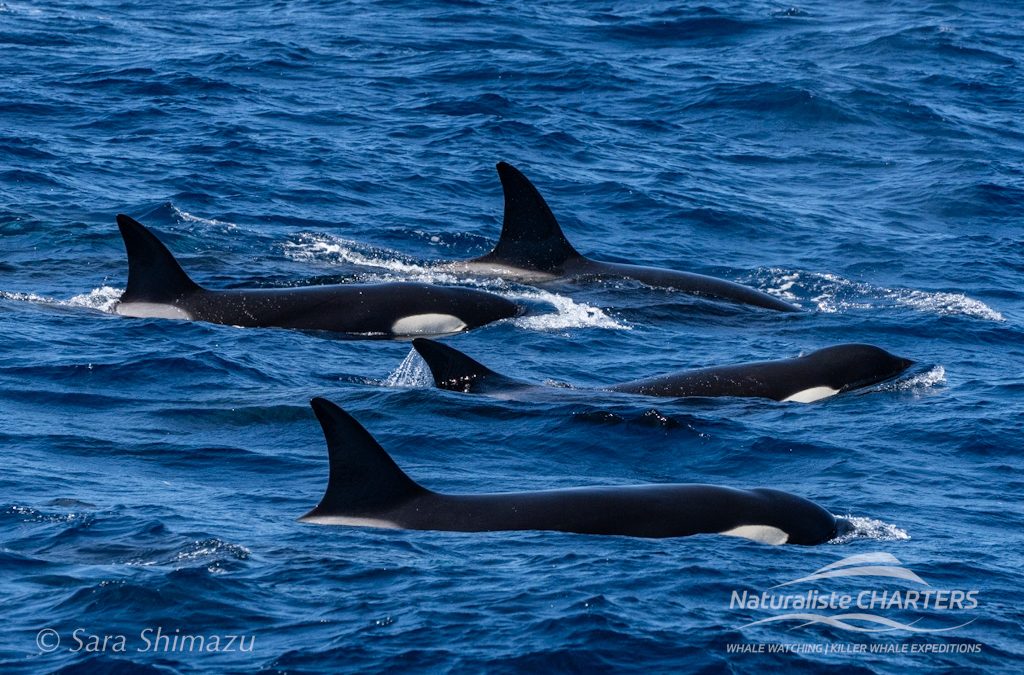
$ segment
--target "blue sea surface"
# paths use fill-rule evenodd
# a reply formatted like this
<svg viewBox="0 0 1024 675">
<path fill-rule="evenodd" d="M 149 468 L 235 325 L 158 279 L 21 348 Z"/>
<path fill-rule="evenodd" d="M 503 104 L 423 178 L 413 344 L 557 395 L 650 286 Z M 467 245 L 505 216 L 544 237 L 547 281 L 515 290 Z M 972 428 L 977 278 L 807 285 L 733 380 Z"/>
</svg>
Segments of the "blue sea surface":
<svg viewBox="0 0 1024 675">
<path fill-rule="evenodd" d="M 1024 440 L 1024 6 L 1016 2 L 500 2 L 469 0 L 440 2 L 13 0 L 0 3 L 0 439 L 5 469 L 0 475 L 0 667 L 4 672 L 679 671 L 1019 672 L 1024 664 Z M 789 357 L 841 342 L 871 342 L 917 363 L 899 380 L 806 406 L 751 399 L 660 399 L 595 392 L 510 400 L 438 391 L 407 341 L 357 341 L 293 331 L 121 317 L 112 312 L 128 276 L 117 212 L 149 224 L 199 283 L 214 288 L 411 279 L 488 289 L 537 307 L 535 313 L 445 340 L 501 373 L 534 382 L 589 387 L 700 366 Z M 773 547 L 721 535 L 659 540 L 533 532 L 466 534 L 314 526 L 295 522 L 321 498 L 327 477 L 326 445 L 307 401 L 330 398 L 358 418 L 411 476 L 436 491 L 473 492 L 666 481 L 787 489 L 854 520 L 856 531 L 827 545 Z M 807 311 L 785 315 L 616 281 L 547 289 L 441 272 L 432 263 L 486 254 L 501 230 L 502 192 L 493 166 L 501 159 L 518 167 L 538 185 L 576 249 L 595 258 L 667 267 L 735 280 L 794 302 Z M 772 620 L 784 610 L 737 606 L 733 592 L 757 595 L 853 556 L 913 572 L 920 581 L 858 576 L 802 581 L 771 592 L 973 592 L 976 606 L 892 606 L 813 612 L 837 620 Z M 202 636 L 204 650 L 151 641 L 162 636 Z"/>
</svg>

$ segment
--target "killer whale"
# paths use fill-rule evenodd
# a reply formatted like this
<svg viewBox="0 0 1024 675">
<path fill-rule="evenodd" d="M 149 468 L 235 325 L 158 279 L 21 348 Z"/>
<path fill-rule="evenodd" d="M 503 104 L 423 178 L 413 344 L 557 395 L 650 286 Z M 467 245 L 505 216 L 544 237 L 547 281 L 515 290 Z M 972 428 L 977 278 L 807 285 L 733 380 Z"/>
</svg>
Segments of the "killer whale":
<svg viewBox="0 0 1024 675">
<path fill-rule="evenodd" d="M 600 278 L 618 278 L 634 280 L 649 286 L 674 289 L 690 294 L 786 312 L 799 312 L 799 308 L 767 293 L 733 282 L 704 275 L 661 268 L 599 261 L 588 258 L 579 253 L 567 239 L 552 211 L 536 187 L 516 168 L 505 162 L 498 162 L 497 169 L 504 193 L 504 210 L 502 228 L 498 242 L 490 253 L 470 260 L 450 263 L 451 269 L 536 283 L 563 279 L 580 280 Z"/>
<path fill-rule="evenodd" d="M 850 523 L 806 499 L 778 490 L 761 488 L 748 490 L 701 484 L 657 484 L 559 489 L 541 491 L 459 495 L 435 493 L 412 480 L 356 420 L 332 402 L 316 397 L 310 402 L 326 438 L 329 458 L 329 483 L 318 505 L 298 520 L 316 524 L 469 532 L 533 530 L 656 538 L 678 537 L 706 533 L 742 537 L 763 543 L 812 545 L 826 542 L 851 529 Z"/>
<path fill-rule="evenodd" d="M 876 346 L 861 344 L 844 344 L 824 348 L 796 358 L 703 368 L 673 373 L 611 385 L 600 389 L 618 392 L 667 397 L 706 397 L 725 396 L 767 398 L 778 401 L 807 403 L 875 384 L 895 377 L 912 365 L 913 361 L 892 354 Z M 456 349 L 432 340 L 418 338 L 413 340 L 413 346 L 426 362 L 438 388 L 467 393 L 489 393 L 513 391 L 537 386 L 496 373 Z"/>
<path fill-rule="evenodd" d="M 119 214 L 117 221 L 127 252 L 129 270 L 127 287 L 115 309 L 120 315 L 197 320 L 243 327 L 274 327 L 330 331 L 367 336 L 389 337 L 448 334 L 477 327 L 519 314 L 522 308 L 501 296 L 472 289 L 414 283 L 351 284 L 268 289 L 208 290 L 198 285 L 186 274 L 172 254 L 148 228 L 128 216 Z"/>
</svg>

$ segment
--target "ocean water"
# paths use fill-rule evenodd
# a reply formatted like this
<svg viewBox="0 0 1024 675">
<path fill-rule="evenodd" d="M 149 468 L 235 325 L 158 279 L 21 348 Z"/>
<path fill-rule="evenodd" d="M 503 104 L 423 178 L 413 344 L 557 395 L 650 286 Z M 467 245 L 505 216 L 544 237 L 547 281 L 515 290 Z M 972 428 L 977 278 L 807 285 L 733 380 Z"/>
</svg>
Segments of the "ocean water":
<svg viewBox="0 0 1024 675">
<path fill-rule="evenodd" d="M 165 2 L 13 0 L 0 3 L 0 441 L 6 468 L 0 475 L 0 667 L 6 672 L 650 671 L 759 672 L 770 667 L 805 670 L 1019 672 L 1024 654 L 1021 421 L 1024 410 L 1024 37 L 1024 9 L 1015 2 L 530 2 Z M 119 317 L 111 313 L 128 271 L 113 214 L 127 212 L 155 228 L 198 282 L 217 288 L 413 278 L 485 288 L 539 306 L 538 312 L 446 340 L 503 374 L 583 388 L 698 366 L 787 357 L 839 342 L 870 342 L 918 363 L 895 383 L 809 405 L 733 399 L 670 400 L 597 393 L 513 402 L 437 391 L 407 341 L 353 341 L 291 331 Z M 413 477 L 437 491 L 468 492 L 656 482 L 702 482 L 789 490 L 856 520 L 855 533 L 820 547 L 773 547 L 714 535 L 660 541 L 533 532 L 461 534 L 309 526 L 295 521 L 320 499 L 327 477 L 326 447 L 307 400 L 323 395 L 355 414 Z M 503 199 L 493 165 L 501 159 L 518 166 L 538 185 L 578 250 L 597 258 L 675 268 L 729 278 L 786 298 L 807 311 L 786 316 L 618 282 L 548 289 L 440 274 L 431 264 L 486 253 L 498 235 Z M 813 611 L 816 618 L 774 620 L 784 609 L 738 606 L 733 593 L 888 593 L 881 605 Z M 783 584 L 845 562 L 877 573 Z M 941 591 L 969 602 L 909 606 L 908 592 Z"/>
</svg>

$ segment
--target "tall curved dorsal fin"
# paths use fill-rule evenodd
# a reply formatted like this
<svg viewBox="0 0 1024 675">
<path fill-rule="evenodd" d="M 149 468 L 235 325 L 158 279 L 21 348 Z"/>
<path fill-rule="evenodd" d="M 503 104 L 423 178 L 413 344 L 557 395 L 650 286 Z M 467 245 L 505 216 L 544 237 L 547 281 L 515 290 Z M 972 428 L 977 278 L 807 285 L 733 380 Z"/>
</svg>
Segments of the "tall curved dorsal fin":
<svg viewBox="0 0 1024 675">
<path fill-rule="evenodd" d="M 565 237 L 557 220 L 544 199 L 534 185 L 517 169 L 505 162 L 499 162 L 496 167 L 504 190 L 504 214 L 501 235 L 493 251 L 478 260 L 501 263 L 518 268 L 550 272 L 557 271 L 567 259 L 581 257 Z"/>
<path fill-rule="evenodd" d="M 497 382 L 513 383 L 511 379 L 497 373 L 457 350 L 441 343 L 424 338 L 413 339 L 413 346 L 427 364 L 438 388 L 466 393 L 470 393 L 483 389 L 485 384 Z"/>
<path fill-rule="evenodd" d="M 426 490 L 406 475 L 366 429 L 350 415 L 335 404 L 323 398 L 313 398 L 311 405 L 322 427 L 327 445 L 329 460 L 329 478 L 325 493 L 319 504 L 304 517 L 339 515 L 369 515 L 385 511 Z"/>
<path fill-rule="evenodd" d="M 159 239 L 141 223 L 124 214 L 118 214 L 116 218 L 126 249 L 129 268 L 127 288 L 121 299 L 122 302 L 138 302 L 171 303 L 189 293 L 201 289 L 183 270 L 175 258 Z"/>
</svg>

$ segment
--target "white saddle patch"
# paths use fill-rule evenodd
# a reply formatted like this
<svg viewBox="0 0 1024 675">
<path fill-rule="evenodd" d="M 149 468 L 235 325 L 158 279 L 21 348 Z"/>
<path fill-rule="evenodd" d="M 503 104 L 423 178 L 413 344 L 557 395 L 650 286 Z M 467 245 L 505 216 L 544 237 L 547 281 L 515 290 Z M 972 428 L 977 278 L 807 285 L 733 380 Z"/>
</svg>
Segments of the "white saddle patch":
<svg viewBox="0 0 1024 675">
<path fill-rule="evenodd" d="M 824 386 L 819 386 L 800 391 L 783 400 L 783 402 L 791 402 L 808 403 L 817 401 L 837 394 L 839 390 Z"/>
<path fill-rule="evenodd" d="M 524 269 L 498 263 L 471 261 L 461 261 L 448 264 L 444 267 L 454 272 L 461 272 L 491 277 L 497 277 L 517 280 L 523 282 L 539 283 L 556 279 L 557 275 L 545 272 Z"/>
<path fill-rule="evenodd" d="M 396 335 L 414 335 L 455 333 L 467 329 L 467 324 L 454 315 L 434 313 L 427 313 L 407 316 L 396 321 L 391 328 L 391 332 Z"/>
<path fill-rule="evenodd" d="M 298 519 L 303 522 L 321 525 L 337 525 L 363 527 L 370 527 L 388 529 L 401 529 L 399 525 L 391 521 L 369 518 L 363 518 L 339 516 L 311 516 Z"/>
<path fill-rule="evenodd" d="M 726 536 L 733 536 L 748 539 L 760 543 L 772 545 L 781 545 L 786 543 L 789 538 L 789 534 L 780 529 L 775 527 L 763 525 L 744 525 L 719 533 Z"/>
<path fill-rule="evenodd" d="M 192 316 L 187 312 L 176 306 L 167 304 L 136 302 L 131 302 L 127 303 L 118 303 L 115 309 L 115 313 L 124 316 L 140 318 L 157 318 L 187 320 L 192 320 Z"/>
</svg>

